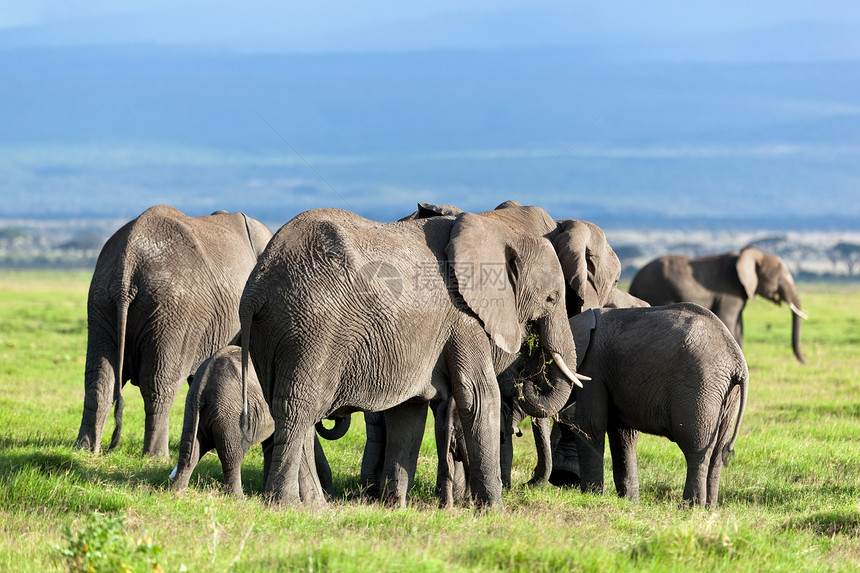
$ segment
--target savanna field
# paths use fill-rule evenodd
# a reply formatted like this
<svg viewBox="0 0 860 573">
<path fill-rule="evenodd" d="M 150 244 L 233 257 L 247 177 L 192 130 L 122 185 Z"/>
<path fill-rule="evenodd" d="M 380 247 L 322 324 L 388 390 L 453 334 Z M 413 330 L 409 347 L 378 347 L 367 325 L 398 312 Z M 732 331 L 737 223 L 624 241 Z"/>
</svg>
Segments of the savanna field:
<svg viewBox="0 0 860 573">
<path fill-rule="evenodd" d="M 396 510 L 361 500 L 358 484 L 365 429 L 359 413 L 345 439 L 324 443 L 340 497 L 321 510 L 269 509 L 262 501 L 262 454 L 258 445 L 247 456 L 242 474 L 247 498 L 239 501 L 220 494 L 221 466 L 214 452 L 202 459 L 187 491 L 178 496 L 165 487 L 177 457 L 186 389 L 181 390 L 171 414 L 170 459 L 142 458 L 143 408 L 138 388 L 126 386 L 123 442 L 117 450 L 100 456 L 71 449 L 81 420 L 86 339 L 86 298 L 90 275 L 83 272 L 0 272 L 0 571 L 92 570 L 99 571 L 706 571 L 860 571 L 860 284 L 798 284 L 807 314 L 802 341 L 807 365 L 796 363 L 790 348 L 790 312 L 765 301 L 755 300 L 745 310 L 745 352 L 750 369 L 750 395 L 733 463 L 723 471 L 717 511 L 680 509 L 686 463 L 679 449 L 666 439 L 643 435 L 639 440 L 640 504 L 617 499 L 606 454 L 607 493 L 601 496 L 550 487 L 532 490 L 518 485 L 528 481 L 536 459 L 528 421 L 521 425 L 525 435 L 515 441 L 514 488 L 504 494 L 505 509 L 479 515 L 469 508 L 439 511 L 434 494 L 436 455 L 432 431 L 426 433 L 409 509 Z M 105 433 L 108 440 L 114 424 L 110 419 Z"/>
</svg>

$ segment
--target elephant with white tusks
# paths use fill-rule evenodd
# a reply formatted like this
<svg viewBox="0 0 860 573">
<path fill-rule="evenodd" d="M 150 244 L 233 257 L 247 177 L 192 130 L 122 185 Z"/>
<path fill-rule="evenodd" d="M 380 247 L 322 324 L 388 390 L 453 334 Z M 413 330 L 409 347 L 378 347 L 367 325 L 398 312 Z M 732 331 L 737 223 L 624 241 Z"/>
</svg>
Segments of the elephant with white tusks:
<svg viewBox="0 0 860 573">
<path fill-rule="evenodd" d="M 207 216 L 189 217 L 171 207 L 160 205 L 149 209 L 117 231 L 105 244 L 98 258 L 88 294 L 87 313 L 88 334 L 82 419 L 75 447 L 100 452 L 103 432 L 114 402 L 116 426 L 108 449 L 118 446 L 122 425 L 122 386 L 127 381 L 140 388 L 146 414 L 143 453 L 155 456 L 168 456 L 169 412 L 179 388 L 206 358 L 238 336 L 239 328 L 238 310 L 241 293 L 248 276 L 272 235 L 262 223 L 240 213 L 217 212 Z"/>
<path fill-rule="evenodd" d="M 556 411 L 566 402 L 577 376 L 566 366 L 577 362 L 565 308 L 565 279 L 550 240 L 525 234 L 508 220 L 467 213 L 391 223 L 375 223 L 344 211 L 329 209 L 303 212 L 278 230 L 248 280 L 240 306 L 243 364 L 250 355 L 275 421 L 274 448 L 265 494 L 271 503 L 317 503 L 324 499 L 312 465 L 314 423 L 324 418 L 359 411 L 386 411 L 387 433 L 398 436 L 409 458 L 385 461 L 383 490 L 395 503 L 405 504 L 409 481 L 414 474 L 429 401 L 454 395 L 471 466 L 470 488 L 477 507 L 501 506 L 501 487 L 499 458 L 500 393 L 495 370 L 497 363 L 515 360 L 529 323 L 535 323 L 544 350 L 554 359 L 564 378 L 547 396 L 538 396 L 534 388 L 524 388 L 524 395 L 535 400 L 534 409 Z M 531 207 L 535 215 L 556 226 L 544 211 Z"/>
<path fill-rule="evenodd" d="M 537 466 L 528 485 L 539 485 L 547 481 L 562 485 L 580 484 L 584 491 L 603 492 L 603 457 L 606 434 L 609 438 L 614 478 L 618 495 L 638 501 L 639 487 L 636 448 L 639 431 L 664 436 L 677 443 L 687 460 L 687 476 L 683 498 L 689 504 L 716 506 L 722 467 L 732 459 L 748 393 L 748 367 L 739 346 L 716 316 L 696 304 L 684 303 L 664 306 L 587 310 L 569 320 L 577 351 L 579 373 L 593 378 L 572 394 L 572 403 L 557 414 L 552 430 L 552 452 L 548 418 L 532 418 L 537 450 Z M 519 365 L 514 375 L 529 378 L 545 368 L 546 355 L 538 351 Z M 503 456 L 503 479 L 510 480 L 510 457 Z M 513 426 L 523 419 L 523 414 L 514 410 Z M 455 465 L 447 458 L 445 468 L 450 473 Z M 439 448 L 454 451 L 457 446 L 447 443 Z"/>
<path fill-rule="evenodd" d="M 520 205 L 514 201 L 506 201 L 493 210 L 482 212 L 480 216 L 503 223 L 522 235 L 550 240 L 564 275 L 566 313 L 571 316 L 591 306 L 604 304 L 613 299 L 621 269 L 619 260 L 608 243 L 601 228 L 589 222 L 574 220 L 555 221 L 542 209 Z M 368 497 L 379 497 L 385 480 L 383 466 L 397 467 L 405 464 L 400 461 L 417 454 L 417 446 L 403 440 L 399 434 L 387 431 L 387 412 L 366 412 L 367 440 L 361 467 L 361 486 Z M 450 448 L 439 446 L 439 464 L 449 466 L 438 470 L 437 489 L 443 494 L 442 505 L 449 505 L 467 489 L 463 483 L 462 463 L 450 457 L 463 458 L 466 452 L 462 443 Z M 402 221 L 457 215 L 464 212 L 455 207 L 419 203 L 418 210 Z M 516 410 L 525 416 L 542 417 L 553 415 L 560 407 L 559 403 L 549 400 L 537 410 L 530 406 L 536 397 L 532 394 L 527 401 L 516 401 Z M 446 440 L 441 434 L 451 434 L 451 416 L 436 415 L 437 442 L 445 444 Z M 501 376 L 500 383 L 503 398 L 508 402 L 521 393 L 510 377 Z M 496 353 L 493 366 L 498 376 L 513 366 L 510 354 Z M 510 433 L 503 426 L 502 457 L 510 458 L 511 446 Z M 445 403 L 434 400 L 431 405 L 435 413 L 449 411 Z M 550 373 L 551 377 L 560 377 L 560 384 L 565 388 L 564 375 L 553 366 Z M 502 466 L 503 485 L 509 485 L 505 468 L 505 460 Z M 506 403 L 506 421 L 510 422 L 510 404 Z M 528 383 L 522 389 L 528 393 L 535 386 Z M 395 497 L 402 498 L 403 492 L 396 492 Z M 561 397 L 561 393 L 553 392 L 552 397 Z"/>
<path fill-rule="evenodd" d="M 808 317 L 802 310 L 800 297 L 788 267 L 779 257 L 765 253 L 754 247 L 747 247 L 740 251 L 698 258 L 690 258 L 678 255 L 663 256 L 650 262 L 637 272 L 631 283 L 629 293 L 654 305 L 662 305 L 680 302 L 694 302 L 714 312 L 728 328 L 739 345 L 743 345 L 743 310 L 747 301 L 759 295 L 777 304 L 787 302 L 792 312 L 792 349 L 799 363 L 806 363 L 801 350 L 801 320 Z"/>
</svg>

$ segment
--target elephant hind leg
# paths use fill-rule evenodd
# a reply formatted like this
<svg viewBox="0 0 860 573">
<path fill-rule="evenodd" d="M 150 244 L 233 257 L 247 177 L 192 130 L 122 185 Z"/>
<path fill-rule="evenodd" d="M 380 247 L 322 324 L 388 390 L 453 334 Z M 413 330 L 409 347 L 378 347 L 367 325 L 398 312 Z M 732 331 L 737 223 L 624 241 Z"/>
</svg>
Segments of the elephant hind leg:
<svg viewBox="0 0 860 573">
<path fill-rule="evenodd" d="M 191 440 L 190 444 L 183 443 L 181 445 L 179 458 L 177 466 L 174 470 L 175 474 L 170 477 L 173 481 L 172 488 L 175 491 L 182 491 L 187 488 L 192 474 L 202 457 L 214 447 L 208 440 L 202 439 L 198 436 L 194 436 Z"/>
<path fill-rule="evenodd" d="M 407 502 L 407 494 L 413 483 L 421 444 L 425 428 L 428 409 L 428 402 L 406 402 L 385 411 L 386 432 L 389 438 L 386 442 L 382 479 L 383 487 L 382 495 L 384 500 L 399 507 L 405 507 Z"/>
<path fill-rule="evenodd" d="M 156 368 L 157 374 L 140 377 L 140 388 L 144 404 L 145 418 L 145 428 L 143 448 L 143 454 L 153 456 L 169 456 L 169 417 L 171 408 L 179 389 L 185 383 L 185 377 L 177 373 L 172 373 Z"/>
<path fill-rule="evenodd" d="M 307 419 L 303 421 L 294 418 L 286 419 L 283 401 L 275 401 L 272 405 L 274 417 L 276 421 L 275 430 L 272 438 L 271 455 L 268 474 L 264 491 L 264 497 L 270 505 L 299 505 L 302 500 L 299 481 L 300 475 L 300 468 L 303 462 L 305 443 L 309 443 L 315 429 L 313 423 Z M 284 423 L 277 422 L 284 419 Z"/>
<path fill-rule="evenodd" d="M 713 444 L 703 450 L 687 451 L 684 452 L 687 463 L 687 472 L 683 497 L 685 504 L 689 506 L 696 505 L 705 506 L 707 502 L 707 490 L 710 462 L 715 448 Z"/>
<path fill-rule="evenodd" d="M 244 458 L 247 452 L 247 448 L 238 447 L 234 444 L 227 444 L 223 438 L 218 440 L 215 448 L 222 466 L 223 478 L 223 490 L 239 499 L 244 497 L 241 479 L 241 466 Z"/>
<path fill-rule="evenodd" d="M 707 506 L 713 509 L 717 506 L 719 491 L 719 483 L 724 462 L 723 450 L 730 440 L 732 435 L 739 405 L 739 390 L 734 390 L 727 401 L 728 406 L 723 413 L 718 430 L 718 438 L 711 454 L 707 482 Z"/>
<path fill-rule="evenodd" d="M 333 483 L 333 477 L 331 469 L 319 438 L 315 434 L 314 441 L 314 459 L 316 472 L 319 478 L 320 484 L 327 499 L 332 499 L 335 495 Z"/>
<path fill-rule="evenodd" d="M 621 425 L 611 425 L 608 430 L 608 438 L 612 460 L 613 476 L 618 496 L 635 501 L 639 501 L 639 487 L 638 464 L 636 450 L 639 434 L 637 430 Z"/>
<path fill-rule="evenodd" d="M 711 457 L 711 461 L 708 472 L 707 481 L 707 495 L 706 504 L 708 508 L 715 509 L 717 504 L 719 492 L 719 482 L 723 465 L 722 452 L 716 447 Z"/>
<path fill-rule="evenodd" d="M 325 492 L 322 486 L 317 468 L 316 445 L 319 444 L 316 433 L 314 428 L 310 436 L 305 438 L 299 469 L 299 493 L 301 501 L 305 505 L 313 505 L 324 504 L 326 500 Z"/>
</svg>

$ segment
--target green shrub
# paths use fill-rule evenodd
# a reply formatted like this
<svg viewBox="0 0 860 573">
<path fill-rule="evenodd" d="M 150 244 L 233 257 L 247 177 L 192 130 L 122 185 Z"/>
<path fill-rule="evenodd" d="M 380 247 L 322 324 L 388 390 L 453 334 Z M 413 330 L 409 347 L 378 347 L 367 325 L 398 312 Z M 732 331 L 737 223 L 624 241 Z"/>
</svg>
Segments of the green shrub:
<svg viewBox="0 0 860 573">
<path fill-rule="evenodd" d="M 134 541 L 124 533 L 125 514 L 112 516 L 93 511 L 88 517 L 81 532 L 73 533 L 69 526 L 65 526 L 64 535 L 67 543 L 67 547 L 54 546 L 59 553 L 58 566 L 65 564 L 70 572 L 113 573 L 123 573 L 137 571 L 149 571 L 164 572 L 159 562 L 161 548 L 153 544 L 150 538 Z"/>
</svg>

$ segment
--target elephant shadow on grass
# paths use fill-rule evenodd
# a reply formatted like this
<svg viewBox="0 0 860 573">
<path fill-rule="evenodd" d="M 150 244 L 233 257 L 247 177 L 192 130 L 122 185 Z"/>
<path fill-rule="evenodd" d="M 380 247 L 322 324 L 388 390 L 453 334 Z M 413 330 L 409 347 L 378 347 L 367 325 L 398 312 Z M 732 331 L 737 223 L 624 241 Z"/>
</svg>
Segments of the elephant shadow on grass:
<svg viewBox="0 0 860 573">
<path fill-rule="evenodd" d="M 54 506 L 61 509 L 86 509 L 113 510 L 125 507 L 124 501 L 129 498 L 123 490 L 140 488 L 163 489 L 167 484 L 167 460 L 143 460 L 139 463 L 126 463 L 121 455 L 104 456 L 95 458 L 83 455 L 69 448 L 67 439 L 62 444 L 55 447 L 45 447 L 41 444 L 34 446 L 37 451 L 11 450 L 5 449 L 0 455 L 0 489 L 9 503 L 29 498 L 43 506 Z M 136 449 L 131 455 L 139 461 L 139 455 Z M 20 441 L 16 447 L 27 448 Z M 216 474 L 214 466 L 211 473 Z"/>
<path fill-rule="evenodd" d="M 5 452 L 0 455 L 0 503 L 7 508 L 19 506 L 27 511 L 43 511 L 48 510 L 77 512 L 96 510 L 106 512 L 125 510 L 133 500 L 123 488 L 145 487 L 157 488 L 163 472 L 154 466 L 143 471 L 131 470 L 119 470 L 116 465 L 93 464 L 87 459 L 70 451 L 67 445 L 61 448 L 31 452 Z"/>
</svg>

